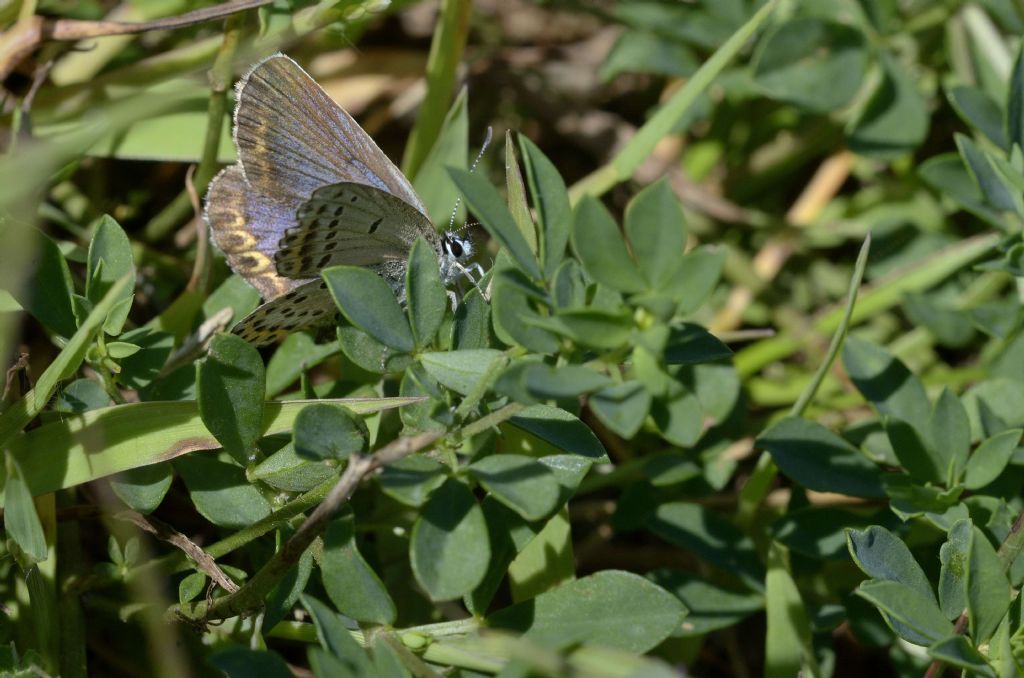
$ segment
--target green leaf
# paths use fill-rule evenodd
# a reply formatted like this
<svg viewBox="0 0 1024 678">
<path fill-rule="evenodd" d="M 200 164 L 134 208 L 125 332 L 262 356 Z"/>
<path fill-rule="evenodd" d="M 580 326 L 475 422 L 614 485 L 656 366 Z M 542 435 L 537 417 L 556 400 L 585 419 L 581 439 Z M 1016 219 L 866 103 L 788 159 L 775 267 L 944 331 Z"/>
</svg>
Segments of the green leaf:
<svg viewBox="0 0 1024 678">
<path fill-rule="evenodd" d="M 938 588 L 939 604 L 946 618 L 951 620 L 956 619 L 967 606 L 966 589 L 966 578 L 970 563 L 971 542 L 973 538 L 973 526 L 970 520 L 958 520 L 949 530 L 947 540 L 940 548 L 940 557 L 941 565 Z"/>
<path fill-rule="evenodd" d="M 446 291 L 441 279 L 437 256 L 433 249 L 423 238 L 419 236 L 410 251 L 405 283 L 408 315 L 416 348 L 421 350 L 431 344 L 444 318 L 448 301 Z"/>
<path fill-rule="evenodd" d="M 4 495 L 4 528 L 8 537 L 14 541 L 31 562 L 21 563 L 24 568 L 28 568 L 35 563 L 45 561 L 49 555 L 45 535 L 30 492 L 16 463 L 9 459 Z"/>
<path fill-rule="evenodd" d="M 486 618 L 488 626 L 522 633 L 523 637 L 549 647 L 561 647 L 578 643 L 594 644 L 640 653 L 651 650 L 678 628 L 685 614 L 685 608 L 675 597 L 644 578 L 628 572 L 606 570 L 562 585 L 531 600 L 513 605 Z"/>
<path fill-rule="evenodd" d="M 590 277 L 610 288 L 628 293 L 642 292 L 648 288 L 648 283 L 629 254 L 617 225 L 606 209 L 595 197 L 584 196 L 576 207 L 573 224 L 572 244 L 579 260 Z"/>
<path fill-rule="evenodd" d="M 551 589 L 575 578 L 575 561 L 573 554 L 571 528 L 567 506 L 562 509 L 545 522 L 542 528 L 523 545 L 520 541 L 517 545 L 518 553 L 508 566 L 508 582 L 513 603 L 532 599 Z"/>
<path fill-rule="evenodd" d="M 130 274 L 133 279 L 135 271 L 130 241 L 120 225 L 110 216 L 104 215 L 97 224 L 88 250 L 86 281 L 86 296 L 92 304 L 97 304 L 118 279 Z M 128 286 L 122 293 L 118 301 L 132 296 L 132 287 Z"/>
<path fill-rule="evenodd" d="M 535 405 L 524 410 L 501 426 L 503 430 L 510 426 L 520 429 L 550 444 L 560 451 L 585 457 L 597 463 L 608 463 L 608 457 L 602 445 L 591 429 L 573 415 L 561 409 L 545 405 Z"/>
<path fill-rule="evenodd" d="M 351 454 L 364 452 L 369 444 L 369 432 L 364 421 L 343 406 L 328 404 L 313 403 L 304 408 L 296 418 L 294 428 L 294 446 L 297 454 L 308 459 L 341 461 L 348 458 Z"/>
<path fill-rule="evenodd" d="M 959 476 L 967 462 L 971 439 L 970 423 L 966 410 L 958 397 L 948 389 L 944 389 L 934 405 L 930 421 L 930 445 L 940 456 L 941 461 L 940 466 L 947 469 L 951 466 L 954 479 Z"/>
<path fill-rule="evenodd" d="M 973 140 L 963 134 L 956 134 L 955 138 L 957 146 L 968 170 L 978 187 L 987 204 L 999 211 L 1006 211 L 1017 212 L 1018 204 L 1013 187 L 1003 178 L 990 161 L 989 152 L 977 146 Z"/>
<path fill-rule="evenodd" d="M 354 522 L 351 514 L 334 519 L 329 523 L 324 538 L 323 553 L 321 557 L 321 574 L 325 590 L 339 612 L 360 622 L 376 624 L 393 624 L 397 614 L 394 603 L 381 580 L 360 554 L 354 536 Z"/>
<path fill-rule="evenodd" d="M 664 359 L 667 364 L 694 364 L 711 362 L 728 358 L 732 356 L 732 351 L 720 340 L 703 327 L 690 323 L 685 323 L 678 327 L 672 327 L 667 344 L 664 350 Z"/>
<path fill-rule="evenodd" d="M 543 277 L 538 262 L 496 189 L 481 176 L 457 169 L 449 169 L 450 175 L 466 199 L 467 204 L 490 235 L 502 245 L 525 273 L 535 280 Z"/>
<path fill-rule="evenodd" d="M 688 611 L 678 635 L 685 637 L 699 637 L 716 630 L 729 627 L 764 608 L 764 598 L 760 593 L 736 591 L 709 581 L 703 576 L 683 570 L 669 569 L 662 568 L 649 573 L 647 577 L 680 599 Z"/>
<path fill-rule="evenodd" d="M 921 645 L 929 645 L 950 635 L 953 630 L 953 625 L 945 619 L 933 599 L 923 595 L 907 585 L 892 580 L 871 580 L 862 583 L 855 591 L 857 595 L 867 600 L 877 607 L 893 625 L 897 633 L 910 643 Z"/>
<path fill-rule="evenodd" d="M 502 342 L 511 345 L 518 344 L 536 353 L 547 354 L 556 352 L 560 345 L 558 336 L 540 325 L 543 318 L 533 306 L 536 296 L 527 292 L 522 283 L 526 282 L 516 270 L 512 272 L 504 270 L 494 283 L 491 303 L 495 333 Z"/>
<path fill-rule="evenodd" d="M 267 363 L 266 372 L 267 389 L 266 398 L 270 399 L 279 394 L 286 388 L 299 380 L 302 374 L 330 356 L 339 352 L 341 346 L 336 342 L 319 344 L 306 332 L 295 332 L 287 336 Z"/>
<path fill-rule="evenodd" d="M 928 431 L 932 408 L 921 381 L 907 369 L 905 365 L 883 348 L 851 335 L 845 341 L 843 351 L 843 363 L 851 379 L 866 399 L 873 403 L 881 414 L 901 419 L 920 431 Z"/>
<path fill-rule="evenodd" d="M 368 655 L 352 636 L 341 617 L 321 601 L 307 594 L 302 594 L 301 602 L 310 614 L 317 631 L 317 635 L 321 645 L 328 651 L 333 658 L 340 660 L 341 668 L 346 669 L 346 673 L 318 674 L 316 675 L 337 675 L 372 676 L 372 667 Z"/>
<path fill-rule="evenodd" d="M 174 478 L 173 469 L 169 461 L 129 470 L 114 476 L 110 481 L 111 488 L 117 497 L 131 508 L 143 514 L 149 514 L 158 507 L 169 490 Z"/>
<path fill-rule="evenodd" d="M 908 472 L 915 481 L 922 484 L 927 483 L 944 484 L 949 476 L 949 463 L 943 465 L 944 459 L 929 446 L 916 429 L 907 423 L 895 418 L 885 420 L 885 429 L 894 453 L 899 462 Z"/>
<path fill-rule="evenodd" d="M 647 520 L 647 526 L 654 534 L 739 578 L 753 590 L 762 591 L 765 571 L 751 539 L 725 518 L 697 504 L 673 502 L 661 504 Z"/>
<path fill-rule="evenodd" d="M 342 313 L 348 321 L 382 344 L 403 353 L 411 353 L 416 345 L 409 324 L 391 288 L 383 278 L 370 269 L 354 266 L 336 266 L 325 269 L 322 274 L 335 301 Z"/>
<path fill-rule="evenodd" d="M 383 492 L 397 501 L 410 507 L 421 507 L 431 494 L 444 483 L 447 477 L 447 467 L 437 461 L 421 455 L 415 455 L 385 466 L 376 479 Z"/>
<path fill-rule="evenodd" d="M 491 309 L 490 305 L 483 297 L 479 290 L 473 288 L 462 299 L 456 310 L 453 324 L 450 345 L 453 350 L 479 349 L 488 348 L 491 344 L 490 317 Z"/>
<path fill-rule="evenodd" d="M 463 395 L 470 395 L 487 375 L 498 376 L 495 371 L 505 358 L 503 352 L 493 349 L 470 349 L 445 352 L 427 353 L 422 354 L 419 360 L 428 374 L 444 386 Z"/>
<path fill-rule="evenodd" d="M 1003 229 L 1007 227 L 1001 214 L 986 204 L 982 195 L 965 166 L 960 156 L 955 153 L 948 153 L 935 156 L 922 163 L 917 170 L 922 179 L 940 193 L 949 197 L 965 209 L 976 215 L 993 227 Z"/>
<path fill-rule="evenodd" d="M 858 91 L 865 76 L 868 63 L 868 51 L 864 35 L 854 27 L 813 18 L 795 18 L 780 24 L 765 36 L 759 44 L 752 63 L 754 80 L 770 97 L 792 102 L 810 111 L 825 112 L 840 108 L 849 103 Z"/>
<path fill-rule="evenodd" d="M 967 605 L 971 638 L 978 644 L 988 641 L 999 625 L 1010 605 L 1013 592 L 999 557 L 995 549 L 981 530 L 974 526 L 971 545 L 969 566 L 965 578 Z"/>
<path fill-rule="evenodd" d="M 291 678 L 293 674 L 284 659 L 278 654 L 268 651 L 259 651 L 236 646 L 219 650 L 210 655 L 208 659 L 209 663 L 229 678 Z"/>
<path fill-rule="evenodd" d="M 544 275 L 545 279 L 551 279 L 563 258 L 568 241 L 572 219 L 572 213 L 565 184 L 556 168 L 532 141 L 524 135 L 520 134 L 518 140 L 523 157 L 528 181 L 540 228 L 540 248 L 542 255 Z"/>
<path fill-rule="evenodd" d="M 31 274 L 31 284 L 12 286 L 10 291 L 24 309 L 48 328 L 59 336 L 70 337 L 75 331 L 77 325 L 71 302 L 74 287 L 68 265 L 58 245 L 43 233 L 31 229 L 37 243 L 33 250 L 33 261 L 30 266 Z"/>
<path fill-rule="evenodd" d="M 858 450 L 845 440 L 819 424 L 797 417 L 785 417 L 772 426 L 757 439 L 757 445 L 771 454 L 772 458 L 784 474 L 809 489 L 865 497 L 881 497 L 886 495 L 881 483 L 881 470 Z"/>
<path fill-rule="evenodd" d="M 720 281 L 726 258 L 725 248 L 710 246 L 700 246 L 683 255 L 679 265 L 672 277 L 666 284 L 663 291 L 676 299 L 679 304 L 677 311 L 680 315 L 692 313 L 701 307 L 708 299 Z"/>
<path fill-rule="evenodd" d="M 245 465 L 254 460 L 256 452 L 256 443 L 262 433 L 265 384 L 264 364 L 258 350 L 234 334 L 217 334 L 211 342 L 207 358 L 197 365 L 197 399 L 200 413 L 206 427 L 238 462 Z"/>
<path fill-rule="evenodd" d="M 774 542 L 769 547 L 765 585 L 766 631 L 764 644 L 765 648 L 765 676 L 802 675 L 805 664 L 810 664 L 807 675 L 820 675 L 812 644 L 811 626 L 806 605 L 789 570 L 788 555 L 784 547 Z"/>
<path fill-rule="evenodd" d="M 859 115 L 848 127 L 847 132 L 851 149 L 858 153 L 872 157 L 886 159 L 906 153 L 917 147 L 927 136 L 930 118 L 926 101 L 918 90 L 917 81 L 905 71 L 903 66 L 887 53 L 883 52 L 879 56 L 883 77 Z"/>
<path fill-rule="evenodd" d="M 554 319 L 543 323 L 542 325 L 569 337 L 574 341 L 582 345 L 606 349 L 618 348 L 628 341 L 634 328 L 633 320 L 624 309 L 620 312 L 612 312 L 596 308 L 560 309 Z"/>
<path fill-rule="evenodd" d="M 118 360 L 127 358 L 139 352 L 140 347 L 134 344 L 127 342 L 115 342 L 106 343 L 107 354 L 111 359 Z"/>
<path fill-rule="evenodd" d="M 647 73 L 680 78 L 690 76 L 699 64 L 692 51 L 676 40 L 645 31 L 635 30 L 627 30 L 621 34 L 601 65 L 599 73 L 602 83 L 608 83 L 621 73 Z"/>
<path fill-rule="evenodd" d="M 976 334 L 967 312 L 944 305 L 942 301 L 926 294 L 908 293 L 903 297 L 903 307 L 910 321 L 916 325 L 922 325 L 932 332 L 940 345 L 952 348 L 962 348 L 969 344 Z"/>
<path fill-rule="evenodd" d="M 114 336 L 120 335 L 127 320 L 134 299 L 134 295 L 119 300 L 110 311 L 104 323 L 103 330 L 107 335 Z"/>
<path fill-rule="evenodd" d="M 278 582 L 265 600 L 264 621 L 265 627 L 272 628 L 290 614 L 295 603 L 306 587 L 312 572 L 314 558 L 312 548 L 307 548 L 302 554 L 299 559 Z"/>
<path fill-rule="evenodd" d="M 204 425 L 195 401 L 149 402 L 121 405 L 64 417 L 61 421 L 45 424 L 10 440 L 7 447 L 22 469 L 26 483 L 34 496 L 96 480 L 116 473 L 200 451 L 222 447 Z M 262 427 L 264 435 L 285 434 L 292 430 L 295 419 L 307 402 L 267 402 Z M 342 404 L 357 413 L 366 414 L 410 404 L 408 398 L 355 398 L 324 401 Z"/>
<path fill-rule="evenodd" d="M 83 378 L 76 380 L 60 390 L 53 405 L 55 411 L 67 413 L 78 413 L 109 406 L 111 402 L 110 396 L 99 382 L 92 379 Z"/>
<path fill-rule="evenodd" d="M 1024 148 L 1024 49 L 1018 49 L 1011 76 L 1006 104 L 1006 135 L 1011 145 L 1015 144 L 1019 147 Z"/>
<path fill-rule="evenodd" d="M 120 337 L 121 340 L 139 346 L 140 350 L 131 356 L 120 360 L 121 372 L 119 379 L 125 386 L 138 390 L 148 386 L 158 379 L 174 347 L 174 337 L 166 332 L 154 330 L 148 327 L 143 327 L 123 333 Z"/>
<path fill-rule="evenodd" d="M 954 667 L 964 670 L 968 676 L 984 678 L 997 678 L 997 674 L 984 655 L 975 648 L 967 638 L 962 635 L 954 635 L 934 643 L 928 649 L 928 655 L 932 658 Z"/>
<path fill-rule="evenodd" d="M 960 117 L 972 128 L 979 131 L 1000 148 L 1008 150 L 1007 132 L 1003 124 L 1003 112 L 999 104 L 980 88 L 968 86 L 955 86 L 948 90 L 947 97 Z"/>
<path fill-rule="evenodd" d="M 612 431 L 624 438 L 630 439 L 638 432 L 649 412 L 652 399 L 650 394 L 639 382 L 630 381 L 605 388 L 593 394 L 588 401 L 588 406 L 597 418 Z"/>
<path fill-rule="evenodd" d="M 699 439 L 703 431 L 703 424 L 704 412 L 700 402 L 695 394 L 685 389 L 681 389 L 677 392 L 663 398 L 656 398 L 652 403 L 650 412 L 656 426 L 664 439 L 673 444 L 682 447 L 689 447 L 694 445 Z"/>
<path fill-rule="evenodd" d="M 976 490 L 982 488 L 997 479 L 1006 467 L 1018 446 L 1023 431 L 1019 429 L 1012 429 L 995 435 L 982 442 L 968 459 L 964 472 L 963 484 L 967 489 Z"/>
<path fill-rule="evenodd" d="M 525 185 L 516 155 L 516 147 L 514 143 L 511 130 L 506 130 L 505 140 L 506 191 L 509 210 L 524 239 L 535 256 L 539 251 L 537 230 L 534 224 L 527 198 Z"/>
<path fill-rule="evenodd" d="M 455 599 L 473 590 L 485 576 L 490 556 L 490 548 L 484 516 L 471 491 L 462 483 L 454 479 L 448 479 L 430 497 L 413 527 L 410 543 L 410 559 L 416 580 L 434 601 Z"/>
<path fill-rule="evenodd" d="M 510 454 L 494 454 L 475 462 L 468 467 L 469 474 L 473 477 L 498 500 L 515 511 L 526 520 L 533 521 L 546 517 L 558 506 L 560 491 L 555 476 L 547 467 L 535 460 L 525 456 Z"/>
<path fill-rule="evenodd" d="M 881 523 L 894 525 L 898 522 L 889 511 L 875 513 L 853 512 L 834 507 L 809 505 L 801 508 L 792 508 L 771 524 L 771 532 L 776 540 L 786 545 L 790 550 L 821 560 L 848 560 L 849 556 L 845 528 L 864 528 L 874 523 Z"/>
<path fill-rule="evenodd" d="M 243 469 L 236 465 L 222 460 L 211 454 L 193 454 L 175 460 L 174 466 L 184 481 L 190 497 L 197 511 L 213 524 L 228 529 L 242 529 L 268 516 L 272 510 L 270 504 L 260 491 L 248 482 Z"/>
<path fill-rule="evenodd" d="M 524 372 L 525 384 L 530 394 L 541 400 L 572 398 L 601 388 L 611 383 L 609 377 L 593 370 L 579 365 L 567 365 L 555 367 L 539 363 L 527 365 Z"/>
<path fill-rule="evenodd" d="M 256 467 L 248 471 L 248 477 L 252 480 L 259 480 L 272 487 L 290 492 L 303 492 L 313 489 L 338 473 L 338 467 L 309 460 L 299 455 L 293 442 L 289 442 L 269 456 Z M 308 409 L 309 405 L 299 413 Z"/>
<path fill-rule="evenodd" d="M 914 558 L 905 543 L 888 530 L 879 526 L 872 526 L 863 531 L 847 530 L 847 543 L 852 557 L 860 569 L 874 579 L 898 582 L 910 588 L 923 597 L 929 597 L 934 601 L 934 593 L 926 575 Z"/>
<path fill-rule="evenodd" d="M 109 310 L 129 286 L 131 280 L 126 276 L 117 281 L 104 297 L 88 315 L 61 351 L 40 376 L 32 390 L 0 412 L 0 447 L 9 445 L 11 438 L 39 414 L 48 403 L 59 382 L 73 374 L 84 359 L 94 337 L 100 331 L 103 320 Z M 58 468 L 64 468 L 67 463 L 62 456 L 62 461 Z M 26 461 L 22 459 L 18 462 L 24 465 Z M 58 453 L 65 448 L 57 448 Z"/>
<path fill-rule="evenodd" d="M 468 135 L 469 128 L 467 91 L 464 87 L 458 94 L 446 115 L 443 125 L 426 158 L 420 166 L 412 180 L 416 193 L 420 196 L 432 223 L 440 225 L 447 224 L 458 196 L 458 191 L 445 170 L 448 166 L 465 169 L 469 152 Z M 456 222 L 461 223 L 465 208 L 460 208 L 460 214 L 456 214 Z"/>
</svg>

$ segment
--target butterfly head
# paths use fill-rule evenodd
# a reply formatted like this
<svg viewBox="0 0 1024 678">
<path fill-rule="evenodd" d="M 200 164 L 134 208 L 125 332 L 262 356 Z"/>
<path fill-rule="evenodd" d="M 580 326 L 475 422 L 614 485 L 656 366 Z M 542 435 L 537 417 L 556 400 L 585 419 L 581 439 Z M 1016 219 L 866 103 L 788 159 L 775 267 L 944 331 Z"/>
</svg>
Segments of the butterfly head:
<svg viewBox="0 0 1024 678">
<path fill-rule="evenodd" d="M 471 240 L 466 236 L 450 231 L 444 234 L 441 245 L 444 253 L 453 260 L 457 262 L 465 261 L 472 257 L 473 253 L 473 245 Z"/>
</svg>

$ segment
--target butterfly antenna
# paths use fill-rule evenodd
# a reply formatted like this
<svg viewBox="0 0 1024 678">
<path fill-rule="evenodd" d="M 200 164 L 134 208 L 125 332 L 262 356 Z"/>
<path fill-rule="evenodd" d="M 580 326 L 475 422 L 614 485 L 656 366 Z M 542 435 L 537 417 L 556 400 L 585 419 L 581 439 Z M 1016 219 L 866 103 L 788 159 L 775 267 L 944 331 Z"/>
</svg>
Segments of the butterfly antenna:
<svg viewBox="0 0 1024 678">
<path fill-rule="evenodd" d="M 476 169 L 484 154 L 491 142 L 493 137 L 493 130 L 491 126 L 488 126 L 486 131 L 484 140 L 480 150 L 475 159 L 470 167 L 469 171 L 472 172 Z"/>
<path fill-rule="evenodd" d="M 470 166 L 469 172 L 474 172 L 485 153 L 493 138 L 493 128 L 488 125 L 481 148 L 473 162 Z M 461 202 L 461 196 L 457 198 L 450 216 L 448 231 L 457 233 L 465 230 L 474 224 L 465 224 L 456 231 L 453 231 L 454 222 Z"/>
</svg>

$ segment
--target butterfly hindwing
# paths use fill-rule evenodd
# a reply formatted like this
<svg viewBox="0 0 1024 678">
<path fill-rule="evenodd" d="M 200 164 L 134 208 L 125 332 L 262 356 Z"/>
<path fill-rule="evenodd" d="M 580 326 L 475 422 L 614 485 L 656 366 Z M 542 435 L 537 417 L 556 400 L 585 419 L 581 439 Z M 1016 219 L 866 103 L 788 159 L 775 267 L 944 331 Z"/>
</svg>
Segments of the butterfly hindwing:
<svg viewBox="0 0 1024 678">
<path fill-rule="evenodd" d="M 256 346 L 262 346 L 280 341 L 292 332 L 331 324 L 337 318 L 338 310 L 323 280 L 318 279 L 306 282 L 288 293 L 271 300 L 261 305 L 231 328 L 233 333 Z"/>
<path fill-rule="evenodd" d="M 439 237 L 428 219 L 414 207 L 389 193 L 362 184 L 342 183 L 319 188 L 297 213 L 298 225 L 288 229 L 280 242 L 275 258 L 276 270 L 283 276 L 301 278 L 315 276 L 325 267 L 341 264 L 371 266 L 394 260 L 404 261 L 417 237 L 423 236 L 437 249 Z"/>
<path fill-rule="evenodd" d="M 264 299 L 269 300 L 284 294 L 306 281 L 279 276 L 274 260 L 282 233 L 281 224 L 293 219 L 294 209 L 287 205 L 283 205 L 249 189 L 240 166 L 236 165 L 223 170 L 211 183 L 207 196 L 205 217 L 210 229 L 212 240 L 225 255 L 231 268 L 256 288 Z"/>
</svg>

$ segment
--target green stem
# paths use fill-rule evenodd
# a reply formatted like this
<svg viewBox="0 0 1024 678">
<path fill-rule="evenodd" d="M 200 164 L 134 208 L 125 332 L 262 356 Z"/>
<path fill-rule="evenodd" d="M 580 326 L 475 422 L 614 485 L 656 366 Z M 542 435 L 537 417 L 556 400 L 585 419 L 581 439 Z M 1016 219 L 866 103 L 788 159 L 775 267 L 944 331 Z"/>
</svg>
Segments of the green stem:
<svg viewBox="0 0 1024 678">
<path fill-rule="evenodd" d="M 767 19 L 777 4 L 777 0 L 769 0 L 714 53 L 698 70 L 658 111 L 650 120 L 641 127 L 620 152 L 610 163 L 585 177 L 570 188 L 570 199 L 574 204 L 584 195 L 600 196 L 620 181 L 628 180 L 640 165 L 649 157 L 655 146 L 660 140 L 675 130 L 679 122 L 698 98 L 741 50 L 747 42 Z"/>
<path fill-rule="evenodd" d="M 853 314 L 865 269 L 871 241 L 870 233 L 865 239 L 857 259 L 848 290 L 846 303 L 839 324 L 834 333 L 827 353 L 808 385 L 791 409 L 790 416 L 799 417 L 804 413 L 831 367 L 846 336 Z M 739 493 L 739 503 L 737 515 L 738 524 L 748 529 L 755 517 L 760 506 L 771 487 L 778 473 L 778 469 L 768 452 L 762 452 L 753 472 Z"/>
<path fill-rule="evenodd" d="M 193 180 L 195 192 L 202 197 L 218 168 L 218 153 L 227 106 L 227 93 L 230 89 L 233 78 L 233 61 L 241 36 L 241 15 L 235 14 L 227 18 L 224 35 L 210 71 L 211 96 L 208 105 L 207 125 L 201 158 Z M 182 191 L 144 227 L 143 237 L 150 242 L 158 241 L 165 237 L 194 210 L 189 191 Z"/>
<path fill-rule="evenodd" d="M 873 317 L 899 303 L 906 292 L 928 289 L 963 267 L 989 252 L 998 244 L 1001 235 L 994 233 L 968 239 L 945 248 L 934 255 L 890 275 L 862 293 L 850 322 L 856 324 L 865 319 Z M 737 353 L 733 362 L 742 377 L 748 377 L 773 362 L 786 358 L 801 349 L 806 343 L 806 337 L 787 332 L 757 343 Z M 846 308 L 840 307 L 826 313 L 815 322 L 813 328 L 818 333 L 831 334 L 840 326 Z"/>
<path fill-rule="evenodd" d="M 426 70 L 426 94 L 407 144 L 402 163 L 404 173 L 410 177 L 415 177 L 441 130 L 455 88 L 456 72 L 467 40 L 469 20 L 472 4 L 470 0 L 442 0 L 440 15 L 433 37 Z"/>
</svg>

